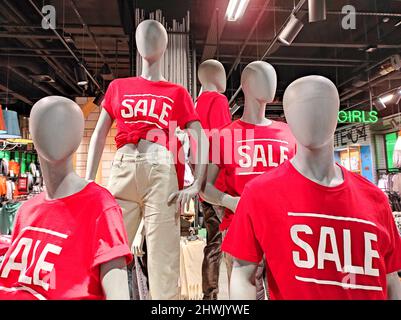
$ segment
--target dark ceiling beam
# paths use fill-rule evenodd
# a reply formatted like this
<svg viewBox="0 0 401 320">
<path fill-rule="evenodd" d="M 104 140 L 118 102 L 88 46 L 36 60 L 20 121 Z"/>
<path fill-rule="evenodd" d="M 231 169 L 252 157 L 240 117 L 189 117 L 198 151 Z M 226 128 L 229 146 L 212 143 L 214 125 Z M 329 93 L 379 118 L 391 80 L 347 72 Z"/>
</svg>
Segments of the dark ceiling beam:
<svg viewBox="0 0 401 320">
<path fill-rule="evenodd" d="M 275 61 L 268 61 L 274 66 L 301 66 L 322 67 L 331 67 L 336 68 L 340 67 L 345 68 L 354 68 L 358 65 L 356 64 L 336 63 L 332 63 L 316 62 L 317 63 L 309 62 L 295 62 Z M 255 61 L 255 59 L 247 61 L 241 61 L 237 64 L 242 65 L 246 65 L 253 61 Z M 220 62 L 224 64 L 228 64 L 232 63 L 232 60 L 227 60 L 221 59 Z"/>
<path fill-rule="evenodd" d="M 27 29 L 34 29 L 43 30 L 42 26 L 38 24 L 21 24 L 13 23 L 7 22 L 9 23 L 0 23 L 0 28 L 6 28 Z M 107 28 L 114 29 L 112 28 L 121 29 L 123 28 L 119 25 L 107 25 L 95 24 L 91 24 L 90 27 L 93 28 Z M 82 30 L 82 24 L 67 24 L 68 23 L 64 24 L 64 29 L 77 29 Z"/>
<path fill-rule="evenodd" d="M 1 52 L 2 51 L 13 53 L 10 51 L 14 51 L 33 52 L 37 50 L 43 50 L 40 48 L 32 48 L 12 47 L 0 47 Z M 51 53 L 65 53 L 69 51 L 63 48 L 59 49 L 49 49 L 51 48 L 45 50 Z M 115 56 L 116 53 L 115 50 L 102 50 L 103 54 L 107 56 L 107 55 L 111 55 Z M 92 55 L 96 55 L 97 54 L 95 50 L 93 50 L 85 48 L 85 56 L 88 54 Z M 129 54 L 129 50 L 124 50 L 119 48 L 118 56 L 119 55 L 127 55 Z"/>
<path fill-rule="evenodd" d="M 107 63 L 106 60 L 106 59 L 103 53 L 100 49 L 97 43 L 95 36 L 91 31 L 85 22 L 78 9 L 76 5 L 74 0 L 70 0 L 70 4 L 73 10 L 77 16 L 83 28 L 91 40 L 95 47 L 96 51 L 99 55 L 105 64 Z M 112 76 L 114 77 L 114 75 L 112 71 L 111 71 Z"/>
<path fill-rule="evenodd" d="M 291 47 L 300 47 L 323 48 L 321 47 L 330 48 L 339 48 L 360 49 L 365 49 L 370 44 L 366 43 L 332 43 L 310 42 L 295 42 L 291 44 Z M 220 43 L 221 45 L 230 46 L 238 46 L 242 44 L 242 41 L 234 40 L 221 40 Z M 377 49 L 401 49 L 401 44 L 379 44 Z M 260 46 L 262 42 L 263 44 L 272 40 L 261 40 L 259 41 L 248 41 L 247 46 Z M 206 43 L 202 40 L 196 40 L 197 45 L 208 46 L 212 46 L 215 44 Z M 280 43 L 276 43 L 282 46 L 289 47 Z"/>
<path fill-rule="evenodd" d="M 227 74 L 227 78 L 228 80 L 232 73 L 233 72 L 240 61 L 242 55 L 249 42 L 255 31 L 260 21 L 264 15 L 264 9 L 269 5 L 270 1 L 271 0 L 265 0 L 263 5 L 258 15 L 255 20 L 253 25 L 250 30 L 244 42 L 242 40 L 241 47 L 235 60 L 228 72 Z"/>
<path fill-rule="evenodd" d="M 206 40 L 207 43 L 213 43 L 213 46 L 204 46 L 203 51 L 201 57 L 201 62 L 205 61 L 205 60 L 214 58 L 218 49 L 220 39 L 224 29 L 226 23 L 225 14 L 225 9 L 228 3 L 227 0 L 215 0 L 214 8 L 215 9 L 211 18 Z"/>
<path fill-rule="evenodd" d="M 27 104 L 32 105 L 33 105 L 33 102 L 29 99 L 23 95 L 16 92 L 12 90 L 6 86 L 0 84 L 0 91 L 6 92 L 7 93 L 17 99 Z"/>
<path fill-rule="evenodd" d="M 65 48 L 67 49 L 74 58 L 79 66 L 83 69 L 87 76 L 97 88 L 101 90 L 101 87 L 99 83 L 87 69 L 84 64 L 76 55 L 62 36 L 55 29 L 51 29 Z M 46 19 L 41 11 L 38 7 L 32 0 L 28 0 L 30 4 L 31 4 L 33 8 L 39 15 L 42 19 Z"/>
<path fill-rule="evenodd" d="M 33 81 L 33 79 L 32 79 L 27 76 L 22 72 L 13 67 L 9 66 L 8 69 L 18 76 L 23 79 L 32 86 L 37 88 L 48 95 L 53 95 L 53 94 L 50 90 L 39 84 Z"/>
<path fill-rule="evenodd" d="M 35 34 L 36 33 L 12 33 L 0 31 L 0 38 L 8 38 L 25 39 L 46 40 L 53 40 L 60 39 L 55 35 L 39 33 Z M 124 35 L 111 35 L 104 34 L 100 35 L 96 35 L 96 38 L 113 39 L 120 39 L 124 40 L 128 39 L 128 37 Z M 85 37 L 87 36 L 80 34 L 81 35 L 76 34 L 78 35 L 74 35 L 74 37 L 78 36 L 79 37 Z"/>
<path fill-rule="evenodd" d="M 360 11 L 356 10 L 355 15 L 360 16 L 367 16 L 378 17 L 378 16 L 385 17 L 401 17 L 401 13 L 397 13 L 391 12 L 393 13 L 385 12 L 372 12 Z M 264 10 L 270 12 L 270 11 L 277 12 L 289 13 L 293 10 L 292 8 L 276 7 L 269 7 Z M 327 10 L 325 14 L 332 15 L 339 15 L 344 16 L 344 12 L 343 14 L 342 11 Z M 257 11 L 262 10 L 262 6 L 250 6 L 249 5 L 248 10 Z M 308 13 L 308 9 L 302 9 L 298 12 Z"/>
<path fill-rule="evenodd" d="M 373 61 L 367 61 L 369 60 L 355 59 L 328 58 L 312 57 L 309 58 L 305 57 L 301 57 L 279 56 L 271 56 L 267 59 L 270 60 L 283 60 L 290 61 L 288 60 L 297 61 L 301 61 L 322 62 L 327 62 L 348 63 L 353 63 L 357 64 L 364 63 L 369 63 Z M 257 60 L 259 58 L 256 56 L 242 56 L 243 59 L 253 60 Z M 237 56 L 228 54 L 223 54 L 219 56 L 224 59 L 225 58 L 234 58 Z"/>
<path fill-rule="evenodd" d="M 67 70 L 56 60 L 51 59 L 43 54 L 46 54 L 46 51 L 42 44 L 34 39 L 28 38 L 26 39 L 18 39 L 24 46 L 28 47 L 34 46 L 42 48 L 35 52 L 40 55 L 43 60 L 49 65 L 50 65 L 57 74 L 60 79 L 61 79 L 68 85 L 78 94 L 82 93 L 76 84 L 75 81 Z M 20 22 L 26 24 L 27 22 L 26 20 L 10 2 L 6 0 L 2 1 L 9 8 L 10 12 L 3 7 L 2 13 L 7 13 L 7 17 L 11 20 L 16 23 Z M 9 30 L 5 33 L 10 32 Z"/>
</svg>

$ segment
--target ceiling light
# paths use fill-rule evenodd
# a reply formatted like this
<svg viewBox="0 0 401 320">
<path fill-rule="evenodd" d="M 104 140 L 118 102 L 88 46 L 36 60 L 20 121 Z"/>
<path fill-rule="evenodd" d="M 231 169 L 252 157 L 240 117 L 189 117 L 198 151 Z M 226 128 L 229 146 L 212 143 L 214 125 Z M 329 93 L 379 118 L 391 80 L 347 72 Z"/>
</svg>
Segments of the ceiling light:
<svg viewBox="0 0 401 320">
<path fill-rule="evenodd" d="M 242 17 L 245 12 L 246 9 L 249 2 L 249 0 L 230 0 L 230 1 L 227 8 L 226 15 L 228 21 L 235 21 Z"/>
<path fill-rule="evenodd" d="M 394 94 L 390 94 L 383 97 L 380 97 L 379 100 L 384 104 L 385 104 L 393 100 L 394 96 Z"/>
<path fill-rule="evenodd" d="M 382 21 L 384 22 L 382 23 L 387 23 L 391 20 L 390 19 L 389 17 L 384 17 Z"/>
<path fill-rule="evenodd" d="M 77 83 L 78 86 L 84 86 L 88 85 L 88 80 L 87 75 L 85 71 L 81 65 L 76 65 L 76 66 L 74 69 L 75 76 Z"/>
<path fill-rule="evenodd" d="M 365 50 L 366 53 L 371 53 L 377 50 L 378 49 L 377 45 L 369 45 Z"/>
<path fill-rule="evenodd" d="M 289 22 L 288 23 L 282 31 L 278 39 L 283 43 L 287 45 L 291 45 L 291 44 L 295 39 L 304 26 L 301 20 L 299 19 L 294 15 L 292 15 Z"/>
<path fill-rule="evenodd" d="M 308 0 L 309 22 L 313 22 L 322 21 L 326 20 L 326 0 Z"/>
<path fill-rule="evenodd" d="M 386 109 L 387 106 L 379 99 L 377 99 L 374 104 L 375 104 L 375 106 L 378 111 L 382 111 Z"/>
<path fill-rule="evenodd" d="M 395 23 L 395 27 L 397 27 L 401 25 L 401 19 L 396 25 Z"/>
</svg>

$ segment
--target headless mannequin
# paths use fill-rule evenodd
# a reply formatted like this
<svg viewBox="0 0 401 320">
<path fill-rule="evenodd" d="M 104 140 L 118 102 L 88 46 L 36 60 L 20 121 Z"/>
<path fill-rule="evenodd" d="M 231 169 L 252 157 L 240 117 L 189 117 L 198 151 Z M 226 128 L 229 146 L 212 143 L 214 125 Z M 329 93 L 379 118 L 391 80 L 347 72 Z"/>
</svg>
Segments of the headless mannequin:
<svg viewBox="0 0 401 320">
<path fill-rule="evenodd" d="M 145 20 L 138 25 L 136 32 L 136 40 L 138 51 L 142 58 L 142 77 L 150 81 L 166 81 L 162 73 L 161 65 L 163 55 L 167 47 L 168 37 L 165 29 L 162 24 L 154 20 Z M 187 188 L 171 194 L 168 200 L 169 206 L 175 202 L 178 207 L 176 221 L 179 222 L 179 218 L 185 207 L 189 208 L 190 200 L 195 197 L 200 190 L 205 178 L 208 156 L 208 141 L 203 131 L 199 121 L 188 122 L 186 129 L 192 132 L 194 137 L 196 138 L 199 152 L 195 172 L 195 179 L 193 184 Z M 91 139 L 89 147 L 86 177 L 89 180 L 94 180 L 105 144 L 106 138 L 113 122 L 107 111 L 102 109 L 98 122 Z M 138 144 L 127 144 L 118 150 L 123 154 L 145 153 L 150 153 L 165 150 L 164 146 L 141 139 Z M 144 221 L 142 219 L 133 242 L 132 247 L 133 253 L 139 256 L 143 254 L 142 246 L 144 235 Z"/>
<path fill-rule="evenodd" d="M 84 120 L 82 112 L 78 105 L 65 97 L 51 96 L 42 99 L 34 105 L 30 117 L 30 131 L 38 154 L 46 189 L 46 195 L 49 200 L 64 198 L 79 192 L 84 189 L 88 182 L 77 175 L 73 169 L 72 158 L 80 143 L 83 135 L 84 127 Z M 107 299 L 129 299 L 129 295 L 125 262 L 125 258 L 119 258 L 101 265 L 101 276 L 103 289 Z"/>
<path fill-rule="evenodd" d="M 329 79 L 319 76 L 309 76 L 297 80 L 288 87 L 284 96 L 284 110 L 287 121 L 298 143 L 297 153 L 291 161 L 293 165 L 302 175 L 315 182 L 327 187 L 334 187 L 340 185 L 344 180 L 341 168 L 335 164 L 334 155 L 334 134 L 336 129 L 339 106 L 339 95 L 335 86 Z M 234 259 L 231 286 L 231 300 L 254 300 L 256 296 L 255 286 L 252 282 L 252 276 L 256 270 L 257 265 L 249 262 Z M 398 276 L 395 272 L 387 276 L 390 299 L 400 299 L 401 287 Z"/>
<path fill-rule="evenodd" d="M 244 70 L 241 77 L 241 83 L 245 97 L 244 113 L 242 117 L 242 121 L 256 125 L 270 125 L 271 121 L 265 117 L 266 104 L 273 101 L 275 95 L 277 84 L 277 76 L 273 67 L 268 63 L 261 61 L 256 61 L 249 64 Z M 207 182 L 202 195 L 208 203 L 228 208 L 234 213 L 240 197 L 234 197 L 226 193 L 220 191 L 214 187 L 215 182 L 219 173 L 219 167 L 215 164 L 211 163 L 208 165 Z"/>
</svg>

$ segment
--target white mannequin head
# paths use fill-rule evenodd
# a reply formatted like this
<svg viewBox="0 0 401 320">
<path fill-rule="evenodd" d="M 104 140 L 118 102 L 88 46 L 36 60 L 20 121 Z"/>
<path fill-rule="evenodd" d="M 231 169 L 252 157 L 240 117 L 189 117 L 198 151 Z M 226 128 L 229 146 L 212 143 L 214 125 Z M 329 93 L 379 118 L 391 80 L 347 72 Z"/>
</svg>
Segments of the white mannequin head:
<svg viewBox="0 0 401 320">
<path fill-rule="evenodd" d="M 30 120 L 29 124 L 30 130 L 35 147 L 40 157 L 50 163 L 54 163 L 66 161 L 72 156 L 79 146 L 83 137 L 84 127 L 84 119 L 83 114 L 79 106 L 71 100 L 60 96 L 49 96 L 38 101 L 33 107 L 30 114 Z"/>
<path fill-rule="evenodd" d="M 290 84 L 285 92 L 283 102 L 285 115 L 291 130 L 299 144 L 309 149 L 317 149 L 329 144 L 333 144 L 333 138 L 336 128 L 340 102 L 338 91 L 334 83 L 325 77 L 319 76 L 308 76 L 299 79 Z"/>
<path fill-rule="evenodd" d="M 261 103 L 269 103 L 273 101 L 275 96 L 277 85 L 277 75 L 275 70 L 273 66 L 268 63 L 264 61 L 254 61 L 246 66 L 242 73 L 241 78 L 241 83 L 245 98 L 250 97 L 256 100 Z"/>
<path fill-rule="evenodd" d="M 226 73 L 223 65 L 217 60 L 209 59 L 200 64 L 198 71 L 198 77 L 200 82 L 202 86 L 203 91 L 216 91 L 221 93 L 225 92 L 226 88 Z"/>
<path fill-rule="evenodd" d="M 147 61 L 151 63 L 160 60 L 166 50 L 167 46 L 168 40 L 167 32 L 162 24 L 155 20 L 145 20 L 139 24 L 136 30 L 136 42 L 138 51 L 142 58 Z"/>
</svg>

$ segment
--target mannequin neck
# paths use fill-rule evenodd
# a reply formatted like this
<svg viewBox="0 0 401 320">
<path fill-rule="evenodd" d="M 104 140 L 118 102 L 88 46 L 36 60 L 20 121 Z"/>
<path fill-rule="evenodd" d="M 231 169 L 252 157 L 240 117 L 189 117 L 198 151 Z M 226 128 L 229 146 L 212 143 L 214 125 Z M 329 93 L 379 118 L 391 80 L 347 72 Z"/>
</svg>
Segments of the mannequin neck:
<svg viewBox="0 0 401 320">
<path fill-rule="evenodd" d="M 74 171 L 72 161 L 72 157 L 58 163 L 51 163 L 44 159 L 39 156 L 40 163 L 43 177 L 46 188 L 47 199 L 55 199 L 67 197 L 80 191 L 87 185 L 87 181 L 78 176 Z"/>
<path fill-rule="evenodd" d="M 206 84 L 202 84 L 202 88 L 201 93 L 204 92 L 218 92 L 218 88 L 216 84 L 212 83 L 204 83 Z"/>
<path fill-rule="evenodd" d="M 142 70 L 141 77 L 142 77 L 150 81 L 166 81 L 166 80 L 163 75 L 161 69 L 161 61 L 160 59 L 154 62 L 150 62 L 146 59 L 142 59 Z"/>
<path fill-rule="evenodd" d="M 334 158 L 334 144 L 332 141 L 318 149 L 310 149 L 305 147 L 300 144 L 297 145 L 297 152 L 291 162 L 300 173 L 311 180 L 327 187 L 333 187 L 343 183 L 343 176 L 341 168 L 336 165 Z"/>
<path fill-rule="evenodd" d="M 244 112 L 242 118 L 243 121 L 249 123 L 257 125 L 269 125 L 271 124 L 271 120 L 267 119 L 265 116 L 266 107 L 266 103 L 263 103 L 254 98 L 250 98 L 245 96 L 245 101 Z"/>
</svg>

